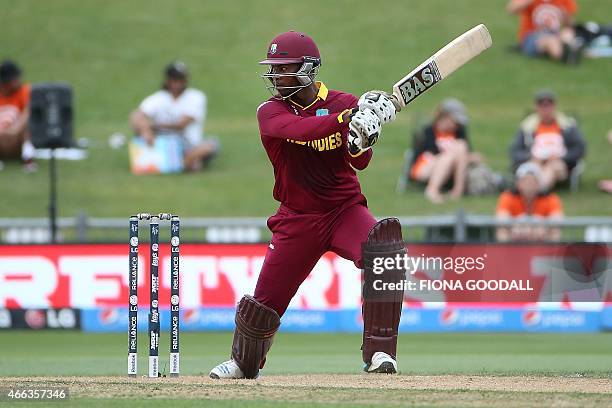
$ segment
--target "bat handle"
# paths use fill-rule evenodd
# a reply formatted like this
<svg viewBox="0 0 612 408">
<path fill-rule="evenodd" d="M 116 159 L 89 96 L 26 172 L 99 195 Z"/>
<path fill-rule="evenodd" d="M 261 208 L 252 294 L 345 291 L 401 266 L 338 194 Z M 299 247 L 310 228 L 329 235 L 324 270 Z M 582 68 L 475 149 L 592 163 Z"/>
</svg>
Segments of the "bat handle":
<svg viewBox="0 0 612 408">
<path fill-rule="evenodd" d="M 389 96 L 396 110 L 396 113 L 401 111 L 402 107 L 402 105 L 399 100 L 397 96 L 394 94 L 390 94 Z"/>
</svg>

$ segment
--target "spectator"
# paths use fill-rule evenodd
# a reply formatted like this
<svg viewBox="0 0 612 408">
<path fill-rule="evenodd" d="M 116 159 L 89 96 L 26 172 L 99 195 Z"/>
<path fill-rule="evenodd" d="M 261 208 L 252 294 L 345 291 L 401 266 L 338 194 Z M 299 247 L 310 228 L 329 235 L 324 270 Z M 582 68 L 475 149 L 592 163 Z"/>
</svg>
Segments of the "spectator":
<svg viewBox="0 0 612 408">
<path fill-rule="evenodd" d="M 549 190 L 558 182 L 567 180 L 570 172 L 583 157 L 585 152 L 585 140 L 574 119 L 556 111 L 556 95 L 550 90 L 541 90 L 535 94 L 535 106 L 536 112 L 530 115 L 522 121 L 511 147 L 511 157 L 514 169 L 525 162 L 530 161 L 541 167 L 543 188 Z"/>
<path fill-rule="evenodd" d="M 156 137 L 163 134 L 173 134 L 181 136 L 184 147 L 184 166 L 186 171 L 195 171 L 201 169 L 220 150 L 217 140 L 204 140 L 203 131 L 206 114 L 206 97 L 204 93 L 194 88 L 188 88 L 188 79 L 189 75 L 185 64 L 181 62 L 175 62 L 168 65 L 165 70 L 165 77 L 162 89 L 147 97 L 130 116 L 130 122 L 137 135 L 141 136 L 149 145 L 153 145 Z"/>
<path fill-rule="evenodd" d="M 561 232 L 559 228 L 537 225 L 525 218 L 530 217 L 537 219 L 563 219 L 563 210 L 560 198 L 555 194 L 542 189 L 542 175 L 540 167 L 533 163 L 529 162 L 521 165 L 516 172 L 516 180 L 514 189 L 502 193 L 498 200 L 496 212 L 497 220 L 516 220 L 517 224 L 510 227 L 498 227 L 496 236 L 498 241 L 543 241 L 547 240 L 556 241 L 560 240 Z"/>
<path fill-rule="evenodd" d="M 449 196 L 455 199 L 461 197 L 465 193 L 467 168 L 469 163 L 480 161 L 480 155 L 476 153 L 471 153 L 467 137 L 466 125 L 468 124 L 468 117 L 464 105 L 456 99 L 449 98 L 443 101 L 437 109 L 433 122 L 425 127 L 416 139 L 417 143 L 414 147 L 414 158 L 410 168 L 410 178 L 427 184 L 425 190 L 425 196 L 433 203 L 442 203 L 445 199 L 442 193 L 443 186 L 452 178 L 452 189 Z"/>
<path fill-rule="evenodd" d="M 512 0 L 507 4 L 507 9 L 510 13 L 520 15 L 520 25 L 518 34 L 521 51 L 526 55 L 530 57 L 545 56 L 555 60 L 567 63 L 577 63 L 580 59 L 582 47 L 576 39 L 573 27 L 573 17 L 578 9 L 575 0 Z"/>
<path fill-rule="evenodd" d="M 30 103 L 30 85 L 21 82 L 21 70 L 16 63 L 10 60 L 4 60 L 0 65 L 0 158 L 11 159 L 22 159 L 24 164 L 24 171 L 31 172 L 36 170 L 36 165 L 33 161 L 34 149 L 29 139 L 29 133 L 27 127 L 30 111 L 29 107 Z"/>
</svg>

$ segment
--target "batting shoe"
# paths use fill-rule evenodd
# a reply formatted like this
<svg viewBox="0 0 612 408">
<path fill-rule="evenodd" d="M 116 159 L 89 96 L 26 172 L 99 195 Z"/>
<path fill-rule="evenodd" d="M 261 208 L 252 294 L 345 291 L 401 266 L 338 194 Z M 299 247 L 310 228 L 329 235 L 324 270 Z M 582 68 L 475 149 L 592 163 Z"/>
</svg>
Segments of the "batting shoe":
<svg viewBox="0 0 612 408">
<path fill-rule="evenodd" d="M 245 378 L 244 374 L 240 368 L 233 359 L 231 359 L 218 365 L 212 369 L 209 375 L 211 379 L 241 379 Z"/>
<path fill-rule="evenodd" d="M 371 364 L 364 366 L 364 371 L 368 373 L 378 373 L 393 374 L 397 373 L 397 363 L 391 356 L 386 353 L 382 352 L 377 352 L 372 355 Z"/>
</svg>

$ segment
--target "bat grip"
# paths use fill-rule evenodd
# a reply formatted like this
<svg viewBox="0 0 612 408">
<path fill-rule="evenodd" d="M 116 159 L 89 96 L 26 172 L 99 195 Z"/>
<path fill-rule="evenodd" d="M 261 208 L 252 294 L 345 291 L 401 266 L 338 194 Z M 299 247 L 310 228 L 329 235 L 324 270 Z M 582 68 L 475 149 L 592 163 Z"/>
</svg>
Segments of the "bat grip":
<svg viewBox="0 0 612 408">
<path fill-rule="evenodd" d="M 399 100 L 395 94 L 390 94 L 389 96 L 396 110 L 396 113 L 400 112 L 402 108 L 402 106 Z"/>
</svg>

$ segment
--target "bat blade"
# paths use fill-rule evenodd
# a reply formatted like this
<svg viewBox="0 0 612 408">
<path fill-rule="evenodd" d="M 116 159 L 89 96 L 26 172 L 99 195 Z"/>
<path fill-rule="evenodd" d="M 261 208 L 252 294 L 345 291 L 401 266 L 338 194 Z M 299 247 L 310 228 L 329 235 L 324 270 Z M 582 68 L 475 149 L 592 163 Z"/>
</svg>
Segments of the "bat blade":
<svg viewBox="0 0 612 408">
<path fill-rule="evenodd" d="M 397 100 L 398 108 L 404 107 L 424 92 L 490 47 L 493 43 L 489 32 L 484 24 L 480 24 L 456 38 L 445 46 L 400 80 L 393 87 L 393 94 Z"/>
</svg>

